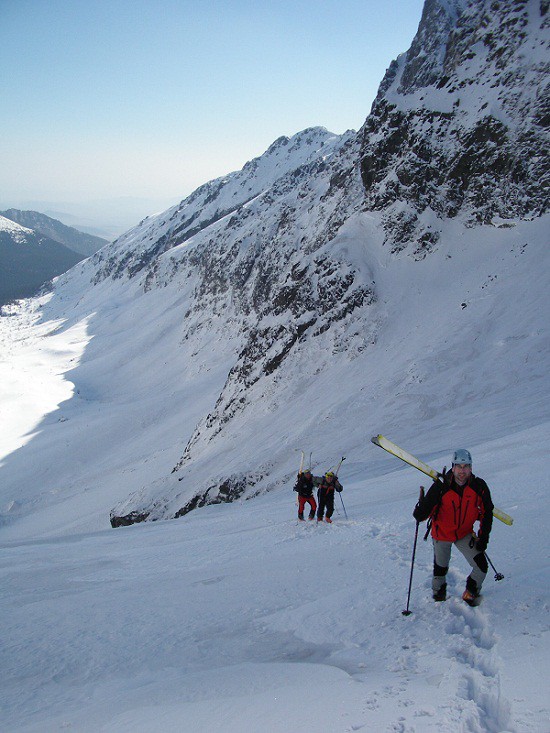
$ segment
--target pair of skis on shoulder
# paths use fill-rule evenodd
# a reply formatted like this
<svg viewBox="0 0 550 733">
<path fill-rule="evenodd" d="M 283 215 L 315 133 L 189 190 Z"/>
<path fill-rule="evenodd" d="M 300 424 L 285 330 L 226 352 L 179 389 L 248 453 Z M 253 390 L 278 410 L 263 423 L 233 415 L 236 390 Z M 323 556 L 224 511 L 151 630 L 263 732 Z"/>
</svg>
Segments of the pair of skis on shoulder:
<svg viewBox="0 0 550 733">
<path fill-rule="evenodd" d="M 371 442 L 385 450 L 396 457 L 427 475 L 435 481 L 443 481 L 443 474 L 424 463 L 386 438 L 382 435 L 378 435 L 371 438 Z M 493 515 L 502 522 L 510 527 L 513 523 L 513 518 L 509 515 L 494 506 Z"/>
<path fill-rule="evenodd" d="M 338 464 L 328 469 L 329 472 L 333 472 L 337 476 L 341 466 L 346 457 L 343 455 Z M 304 451 L 301 451 L 301 456 L 300 467 L 298 472 L 299 476 L 303 471 L 303 468 L 305 457 Z M 309 470 L 311 470 L 311 452 L 310 455 L 310 459 L 309 464 L 310 462 Z"/>
</svg>

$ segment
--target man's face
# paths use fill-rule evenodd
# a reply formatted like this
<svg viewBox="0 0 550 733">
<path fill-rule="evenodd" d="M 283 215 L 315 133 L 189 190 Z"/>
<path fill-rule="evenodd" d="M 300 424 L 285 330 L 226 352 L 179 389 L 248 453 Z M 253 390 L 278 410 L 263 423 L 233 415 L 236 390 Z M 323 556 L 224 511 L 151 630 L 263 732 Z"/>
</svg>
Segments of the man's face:
<svg viewBox="0 0 550 733">
<path fill-rule="evenodd" d="M 469 464 L 454 464 L 452 468 L 453 473 L 456 481 L 458 485 L 463 486 L 467 483 L 472 474 L 471 465 Z"/>
</svg>

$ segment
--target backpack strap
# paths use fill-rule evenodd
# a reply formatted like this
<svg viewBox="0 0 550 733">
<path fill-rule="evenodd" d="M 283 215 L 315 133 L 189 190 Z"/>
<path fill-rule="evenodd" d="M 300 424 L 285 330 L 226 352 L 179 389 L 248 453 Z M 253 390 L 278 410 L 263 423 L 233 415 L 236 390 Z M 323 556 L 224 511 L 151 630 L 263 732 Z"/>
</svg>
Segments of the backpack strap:
<svg viewBox="0 0 550 733">
<path fill-rule="evenodd" d="M 431 516 L 428 520 L 427 524 L 427 528 L 423 539 L 425 540 L 423 541 L 427 541 L 429 535 L 431 530 L 432 524 L 432 520 Z"/>
</svg>

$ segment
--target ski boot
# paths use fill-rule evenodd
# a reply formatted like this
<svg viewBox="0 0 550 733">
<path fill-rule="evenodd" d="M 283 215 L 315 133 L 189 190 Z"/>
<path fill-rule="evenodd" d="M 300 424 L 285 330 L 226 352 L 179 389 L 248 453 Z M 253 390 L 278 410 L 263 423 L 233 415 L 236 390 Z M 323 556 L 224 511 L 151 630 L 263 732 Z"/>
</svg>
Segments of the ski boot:
<svg viewBox="0 0 550 733">
<path fill-rule="evenodd" d="M 461 598 L 469 605 L 473 607 L 479 605 L 479 591 L 476 582 L 469 577 L 468 576 L 466 583 L 466 588 Z"/>
<path fill-rule="evenodd" d="M 432 596 L 434 601 L 439 602 L 446 601 L 447 597 L 447 585 L 448 584 L 444 583 L 439 590 L 433 592 L 433 596 Z"/>
<path fill-rule="evenodd" d="M 481 601 L 479 594 L 475 593 L 475 594 L 470 591 L 466 589 L 463 594 L 462 598 L 469 606 L 473 607 L 478 606 Z"/>
</svg>

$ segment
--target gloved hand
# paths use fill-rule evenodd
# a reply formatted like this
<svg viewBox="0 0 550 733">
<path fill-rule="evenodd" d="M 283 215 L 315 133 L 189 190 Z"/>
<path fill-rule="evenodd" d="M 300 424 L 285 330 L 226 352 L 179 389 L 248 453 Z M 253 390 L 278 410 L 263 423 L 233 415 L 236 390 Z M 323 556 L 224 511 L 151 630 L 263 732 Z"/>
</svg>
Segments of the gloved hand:
<svg viewBox="0 0 550 733">
<path fill-rule="evenodd" d="M 420 504 L 423 500 L 425 496 L 425 491 L 423 486 L 420 487 L 419 499 L 413 511 L 413 516 L 417 521 L 421 521 L 426 517 L 423 517 L 420 508 Z"/>
<path fill-rule="evenodd" d="M 449 486 L 452 482 L 453 475 L 451 470 L 447 471 L 447 467 L 445 466 L 442 471 L 439 475 L 439 479 L 441 483 L 445 486 Z"/>
<path fill-rule="evenodd" d="M 475 547 L 478 552 L 483 553 L 484 553 L 487 548 L 488 542 L 489 541 L 485 538 L 478 538 L 475 543 Z"/>
</svg>

